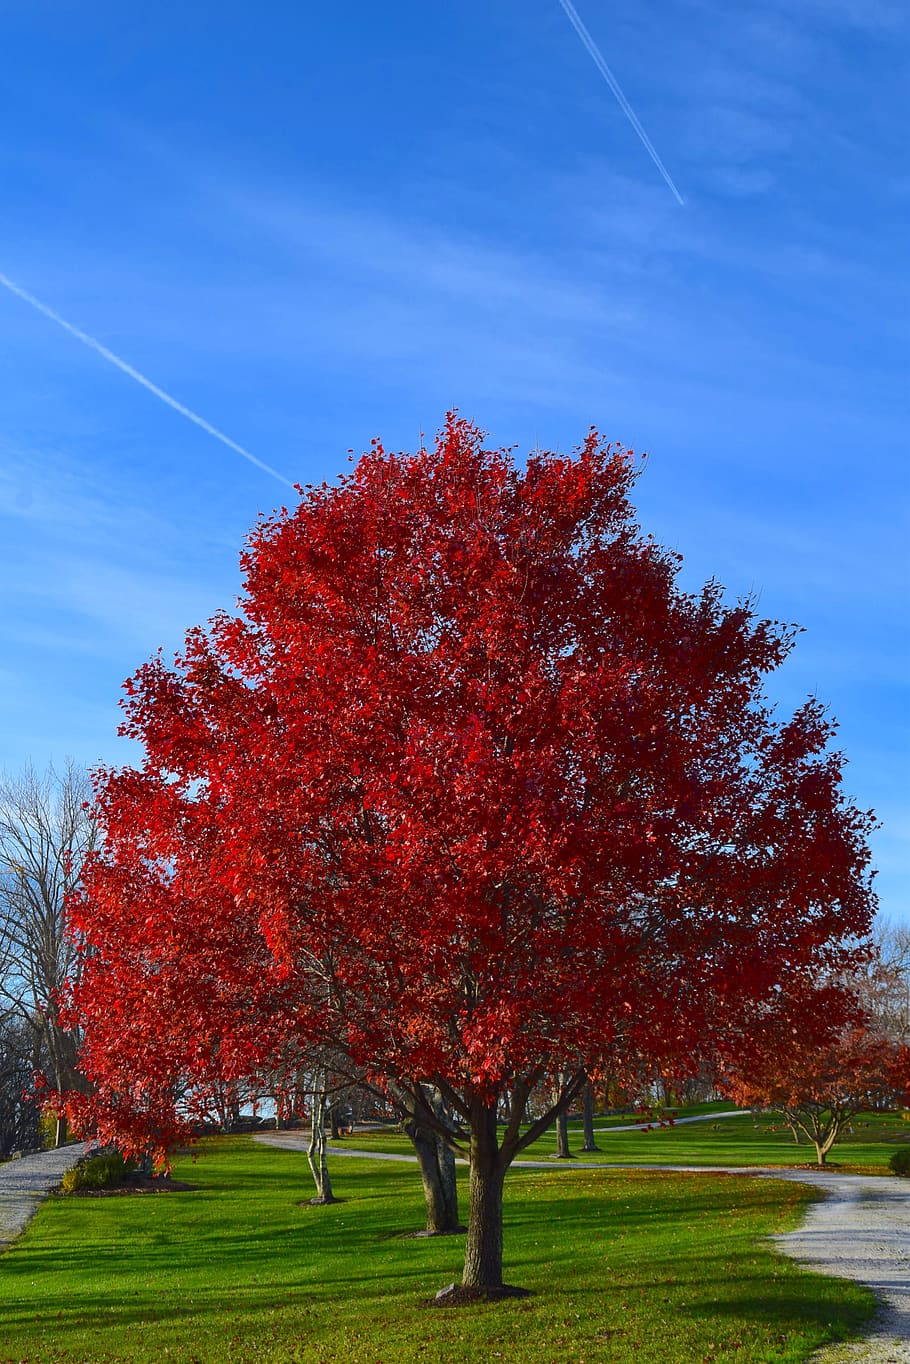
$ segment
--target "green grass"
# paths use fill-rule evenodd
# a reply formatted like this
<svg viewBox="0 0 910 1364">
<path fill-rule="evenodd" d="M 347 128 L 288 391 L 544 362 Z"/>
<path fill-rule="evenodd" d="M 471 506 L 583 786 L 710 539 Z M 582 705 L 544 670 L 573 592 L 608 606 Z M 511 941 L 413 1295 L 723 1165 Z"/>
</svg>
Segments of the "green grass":
<svg viewBox="0 0 910 1364">
<path fill-rule="evenodd" d="M 779 1116 L 764 1113 L 755 1125 L 749 1112 L 733 1118 L 708 1120 L 648 1131 L 609 1131 L 609 1127 L 620 1127 L 639 1120 L 629 1115 L 595 1119 L 597 1153 L 584 1153 L 581 1149 L 583 1138 L 581 1117 L 569 1119 L 570 1149 L 574 1158 L 587 1163 L 607 1163 L 757 1166 L 775 1166 L 816 1164 L 815 1148 L 804 1138 L 798 1146 Z M 899 1145 L 910 1144 L 910 1124 L 898 1114 L 862 1114 L 853 1125 L 855 1130 L 836 1145 L 829 1154 L 829 1166 L 852 1172 L 889 1174 L 888 1160 Z M 391 1153 L 414 1154 L 408 1138 L 391 1127 L 357 1134 L 334 1144 Z M 541 1160 L 555 1157 L 556 1131 L 551 1128 L 541 1139 L 521 1154 L 521 1160 Z M 730 1111 L 735 1105 L 724 1102 L 678 1110 L 679 1116 Z"/>
<path fill-rule="evenodd" d="M 872 1312 L 872 1295 L 855 1285 L 814 1276 L 774 1253 L 763 1238 L 795 1224 L 812 1192 L 802 1186 L 708 1175 L 669 1175 L 657 1172 L 514 1172 L 506 1186 L 506 1260 L 508 1280 L 534 1290 L 534 1297 L 452 1311 L 425 1309 L 420 1302 L 460 1275 L 462 1237 L 407 1241 L 399 1234 L 422 1225 L 422 1197 L 415 1167 L 347 1158 L 333 1162 L 336 1191 L 345 1201 L 326 1209 L 298 1205 L 312 1193 L 303 1156 L 234 1137 L 209 1142 L 197 1164 L 181 1159 L 173 1173 L 200 1185 L 196 1191 L 121 1198 L 53 1199 L 43 1207 L 27 1232 L 0 1260 L 0 1358 L 12 1361 L 171 1361 L 240 1364 L 250 1360 L 398 1364 L 402 1361 L 454 1364 L 501 1359 L 529 1364 L 613 1362 L 711 1364 L 796 1364 L 824 1341 L 855 1331 Z"/>
<path fill-rule="evenodd" d="M 772 1166 L 816 1164 L 815 1148 L 804 1138 L 798 1146 L 780 1118 L 769 1114 L 761 1115 L 756 1126 L 749 1114 L 743 1114 L 734 1118 L 700 1122 L 645 1132 L 596 1132 L 597 1153 L 582 1153 L 581 1119 L 570 1119 L 570 1149 L 576 1158 L 589 1162 L 624 1162 L 649 1164 L 718 1165 L 768 1165 Z M 910 1142 L 910 1125 L 897 1114 L 863 1114 L 854 1124 L 854 1133 L 846 1135 L 829 1153 L 828 1165 L 855 1172 L 888 1174 L 888 1159 L 899 1144 Z M 522 1158 L 544 1160 L 556 1152 L 555 1132 L 551 1131 L 523 1153 Z M 605 1125 L 598 1119 L 595 1130 Z"/>
</svg>

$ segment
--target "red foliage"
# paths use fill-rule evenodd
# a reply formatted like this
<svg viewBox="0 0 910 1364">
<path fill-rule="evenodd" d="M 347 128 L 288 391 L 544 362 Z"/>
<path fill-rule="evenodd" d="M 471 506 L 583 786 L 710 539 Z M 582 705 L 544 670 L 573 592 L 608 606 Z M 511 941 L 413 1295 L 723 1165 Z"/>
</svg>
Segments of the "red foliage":
<svg viewBox="0 0 910 1364">
<path fill-rule="evenodd" d="M 722 1086 L 735 1102 L 748 1107 L 772 1109 L 783 1113 L 792 1129 L 800 1128 L 815 1144 L 820 1165 L 851 1119 L 864 1110 L 906 1101 L 910 1095 L 910 1050 L 870 1030 L 860 1022 L 826 1033 L 817 1014 L 814 1028 L 806 1022 L 794 1025 L 793 1019 L 780 1016 L 768 1020 L 762 1032 L 762 1046 L 753 1046 L 732 1069 Z"/>
<path fill-rule="evenodd" d="M 628 498 L 635 475 L 633 456 L 590 435 L 574 458 L 535 452 L 521 468 L 507 452 L 486 450 L 476 429 L 451 415 L 434 449 L 392 456 L 377 443 L 340 484 L 305 490 L 298 508 L 261 522 L 245 551 L 243 613 L 191 631 L 174 667 L 155 657 L 128 682 L 124 731 L 145 747 L 144 769 L 101 773 L 97 793 L 107 844 L 90 866 L 72 919 L 85 949 L 72 1003 L 85 1023 L 85 1068 L 103 1096 L 146 1084 L 158 1115 L 174 1076 L 241 1075 L 269 1062 L 287 1045 L 339 1044 L 377 1076 L 436 1081 L 470 1124 L 505 1091 L 561 1069 L 574 1075 L 629 1052 L 672 1064 L 690 1059 L 783 983 L 841 965 L 851 935 L 867 933 L 870 917 L 866 838 L 871 820 L 842 799 L 839 756 L 826 751 L 832 727 L 815 700 L 780 725 L 762 700 L 761 679 L 786 657 L 795 632 L 725 603 L 716 583 L 691 596 L 676 588 L 678 558 L 638 532 Z"/>
</svg>

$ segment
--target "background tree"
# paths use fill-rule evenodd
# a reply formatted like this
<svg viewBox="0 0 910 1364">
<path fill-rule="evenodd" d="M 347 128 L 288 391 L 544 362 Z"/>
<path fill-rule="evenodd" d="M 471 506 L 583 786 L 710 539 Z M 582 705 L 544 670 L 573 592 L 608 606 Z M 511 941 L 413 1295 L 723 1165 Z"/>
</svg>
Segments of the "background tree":
<svg viewBox="0 0 910 1364">
<path fill-rule="evenodd" d="M 850 983 L 876 1031 L 898 1043 L 910 1043 L 910 925 L 878 922 L 875 928 L 871 953 L 868 959 L 850 979 Z"/>
<path fill-rule="evenodd" d="M 725 1091 L 741 1106 L 779 1111 L 795 1134 L 802 1131 L 815 1146 L 819 1166 L 825 1164 L 830 1150 L 859 1112 L 897 1103 L 910 1092 L 910 1052 L 864 1026 L 850 1026 L 825 1043 L 803 1035 L 785 1023 L 775 1039 L 767 1029 L 764 1035 L 766 1046 L 754 1050 L 724 1082 Z"/>
<path fill-rule="evenodd" d="M 92 1032 L 126 998 L 154 1069 L 162 1049 L 176 1062 L 191 1044 L 160 983 L 175 976 L 186 994 L 185 955 L 197 962 L 183 1018 L 240 1017 L 234 1054 L 252 1064 L 274 1030 L 337 1047 L 411 1097 L 417 1119 L 471 1158 L 471 1185 L 464 1286 L 494 1293 L 502 1290 L 502 1187 L 508 1166 L 622 1049 L 658 1068 L 676 1069 L 795 981 L 845 969 L 873 911 L 867 875 L 869 818 L 842 798 L 840 757 L 826 748 L 832 727 L 814 700 L 780 723 L 764 701 L 762 679 L 786 657 L 794 632 L 754 616 L 748 603 L 726 606 L 716 583 L 691 596 L 676 586 L 679 559 L 639 533 L 629 502 L 636 462 L 592 433 L 574 458 L 535 452 L 522 468 L 453 415 L 432 450 L 394 457 L 377 445 L 338 486 L 306 490 L 295 513 L 282 512 L 256 528 L 244 557 L 244 613 L 192 631 L 173 669 L 154 658 L 128 684 L 126 732 L 145 747 L 143 771 L 108 772 L 97 791 L 107 842 L 90 867 L 76 921 L 83 940 L 83 979 L 73 995 L 86 1020 L 85 1064 L 97 1084 L 109 1083 L 111 1062 Z M 528 1098 L 555 1074 L 565 1077 L 551 1103 L 526 1127 Z M 439 1122 L 426 1087 L 440 1092 L 463 1133 Z"/>
<path fill-rule="evenodd" d="M 31 1093 L 35 1072 L 43 1068 L 45 1060 L 41 1050 L 40 1039 L 33 1030 L 13 1014 L 0 1021 L 0 1157 L 6 1157 L 13 1152 L 36 1149 L 41 1145 L 40 1106 Z"/>
<path fill-rule="evenodd" d="M 583 1093 L 583 1143 L 582 1150 L 586 1152 L 595 1152 L 599 1150 L 595 1138 L 594 1122 L 595 1118 L 595 1100 L 593 1083 L 589 1081 L 585 1086 Z"/>
<path fill-rule="evenodd" d="M 556 1136 L 556 1150 L 555 1154 L 557 1159 L 569 1159 L 573 1157 L 569 1144 L 569 1139 L 567 1111 L 564 1107 L 558 1109 L 555 1120 Z M 567 1077 L 560 1073 L 553 1089 L 553 1105 L 558 1107 L 558 1099 Z"/>
<path fill-rule="evenodd" d="M 426 1235 L 444 1235 L 463 1231 L 459 1216 L 457 1182 L 454 1150 L 442 1131 L 447 1129 L 453 1141 L 463 1136 L 446 1105 L 438 1088 L 422 1086 L 422 1104 L 417 1103 L 411 1090 L 402 1088 L 391 1079 L 387 1084 L 389 1093 L 402 1115 L 402 1127 L 412 1142 L 420 1170 L 426 1206 Z M 426 1108 L 431 1109 L 437 1121 L 429 1126 L 425 1117 Z"/>
<path fill-rule="evenodd" d="M 97 825 L 87 807 L 93 794 L 85 771 L 70 762 L 61 775 L 51 767 L 41 776 L 29 767 L 19 776 L 0 779 L 0 1006 L 16 1025 L 11 1034 L 28 1043 L 29 1060 L 38 1068 L 47 1068 L 52 1083 L 59 1088 L 78 1088 L 81 1083 L 77 1065 L 78 1031 L 61 1025 L 58 1015 L 57 993 L 77 967 L 75 944 L 65 931 L 64 899 L 77 886 L 83 862 L 97 844 Z"/>
</svg>

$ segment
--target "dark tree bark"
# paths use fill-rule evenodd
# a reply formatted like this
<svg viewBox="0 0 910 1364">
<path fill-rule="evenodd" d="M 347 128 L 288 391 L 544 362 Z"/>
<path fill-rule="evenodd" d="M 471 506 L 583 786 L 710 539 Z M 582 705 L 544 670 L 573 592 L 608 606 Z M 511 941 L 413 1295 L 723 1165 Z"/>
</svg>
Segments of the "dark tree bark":
<svg viewBox="0 0 910 1364">
<path fill-rule="evenodd" d="M 503 1287 L 502 1267 L 503 1231 L 502 1204 L 505 1169 L 497 1139 L 496 1106 L 486 1106 L 475 1100 L 471 1110 L 470 1173 L 470 1210 L 466 1242 L 462 1285 L 466 1288 L 498 1289 Z"/>
<path fill-rule="evenodd" d="M 455 1177 L 454 1157 L 441 1142 L 435 1133 L 410 1119 L 404 1126 L 413 1143 L 420 1170 L 426 1206 L 426 1232 L 431 1235 L 444 1234 L 463 1230 L 458 1219 L 457 1192 Z"/>
<path fill-rule="evenodd" d="M 470 1206 L 462 1285 L 466 1289 L 480 1289 L 495 1295 L 521 1292 L 504 1285 L 502 1259 L 503 1229 L 503 1191 L 506 1172 L 517 1155 L 540 1138 L 579 1095 L 585 1082 L 583 1071 L 565 1076 L 552 1106 L 522 1131 L 529 1096 L 542 1077 L 539 1070 L 511 1083 L 510 1119 L 503 1130 L 501 1142 L 497 1122 L 497 1102 L 487 1103 L 476 1096 L 461 1095 L 437 1078 L 441 1093 L 470 1132 Z M 456 1133 L 439 1125 L 439 1130 L 451 1146 L 460 1149 Z"/>
<path fill-rule="evenodd" d="M 459 1221 L 457 1183 L 455 1156 L 444 1135 L 438 1131 L 433 1132 L 435 1144 L 436 1167 L 444 1211 L 446 1231 L 459 1231 L 463 1229 Z M 437 1089 L 432 1089 L 430 1096 L 430 1103 L 437 1120 L 443 1124 L 449 1121 L 441 1094 Z"/>
</svg>

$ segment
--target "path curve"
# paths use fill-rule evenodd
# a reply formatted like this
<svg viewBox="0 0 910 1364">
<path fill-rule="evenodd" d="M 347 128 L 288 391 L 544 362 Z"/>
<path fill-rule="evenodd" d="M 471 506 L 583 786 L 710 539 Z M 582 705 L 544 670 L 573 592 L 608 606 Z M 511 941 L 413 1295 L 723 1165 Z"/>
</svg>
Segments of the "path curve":
<svg viewBox="0 0 910 1364">
<path fill-rule="evenodd" d="M 28 1155 L 0 1164 L 0 1251 L 4 1250 L 25 1228 L 40 1204 L 59 1184 L 64 1173 L 75 1164 L 87 1149 L 87 1143 L 78 1143 L 43 1152 Z"/>
<path fill-rule="evenodd" d="M 683 1173 L 724 1174 L 798 1181 L 823 1190 L 827 1197 L 811 1205 L 800 1228 L 773 1238 L 782 1252 L 820 1273 L 864 1283 L 871 1288 L 883 1306 L 872 1324 L 873 1334 L 856 1343 L 826 1347 L 813 1356 L 814 1364 L 910 1364 L 910 1181 L 894 1177 L 841 1174 L 835 1171 L 776 1167 L 696 1166 L 565 1161 L 514 1161 L 515 1167 L 556 1170 L 658 1170 Z M 329 1155 L 416 1163 L 416 1156 L 329 1146 Z M 307 1139 L 300 1133 L 258 1134 L 254 1140 L 284 1149 L 304 1151 Z"/>
</svg>

